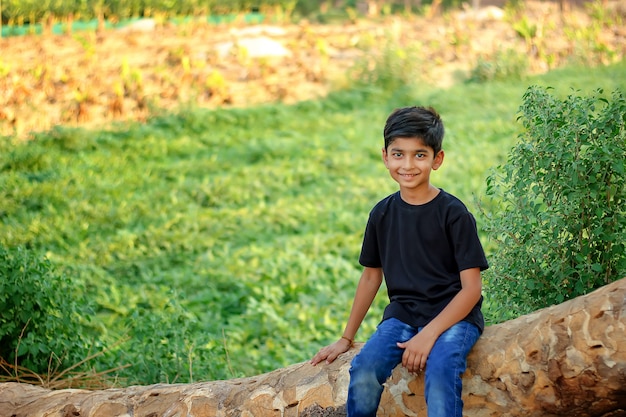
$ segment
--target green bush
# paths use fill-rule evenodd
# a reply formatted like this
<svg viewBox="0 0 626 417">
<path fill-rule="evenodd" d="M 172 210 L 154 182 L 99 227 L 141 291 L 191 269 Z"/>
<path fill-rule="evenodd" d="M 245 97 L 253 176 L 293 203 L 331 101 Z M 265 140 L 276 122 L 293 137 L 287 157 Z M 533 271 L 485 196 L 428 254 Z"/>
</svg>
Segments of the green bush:
<svg viewBox="0 0 626 417">
<path fill-rule="evenodd" d="M 517 144 L 510 153 L 506 164 L 488 178 L 488 194 L 503 203 L 503 211 L 491 216 L 490 234 L 498 243 L 489 278 L 490 294 L 505 311 L 525 313 L 579 296 L 626 275 L 626 101 L 622 92 L 616 91 L 610 101 L 605 98 L 601 89 L 589 98 L 571 95 L 562 101 L 554 97 L 544 88 L 530 87 L 525 94 L 520 116 L 524 129 Z"/>
<path fill-rule="evenodd" d="M 351 69 L 348 78 L 354 82 L 354 87 L 364 89 L 379 89 L 383 91 L 396 91 L 401 90 L 409 94 L 423 82 L 426 76 L 425 67 L 419 44 L 403 45 L 400 41 L 398 33 L 388 32 L 385 41 L 382 45 L 365 45 L 364 48 L 367 52 L 363 58 L 359 59 Z"/>
<path fill-rule="evenodd" d="M 81 299 L 81 288 L 67 276 L 57 274 L 49 261 L 41 258 L 22 248 L 8 249 L 0 246 L 0 357 L 10 364 L 16 364 L 38 374 L 47 374 L 56 370 L 63 370 L 82 361 L 89 354 L 82 323 L 83 317 L 87 317 L 85 304 Z"/>
<path fill-rule="evenodd" d="M 204 351 L 203 346 L 207 339 L 204 335 L 193 338 L 190 334 L 190 330 L 197 322 L 190 313 L 184 311 L 175 299 L 159 300 L 159 305 L 149 305 L 147 300 L 141 305 L 135 306 L 124 320 L 129 339 L 127 343 L 122 344 L 109 355 L 113 361 L 105 367 L 111 368 L 124 364 L 127 368 L 117 374 L 123 379 L 133 384 L 140 383 L 158 383 L 163 381 L 168 383 L 193 381 L 193 366 L 207 366 L 206 361 L 197 360 L 198 353 Z M 141 341 L 141 350 L 134 345 L 137 341 Z M 218 359 L 212 357 L 217 365 Z"/>
<path fill-rule="evenodd" d="M 472 70 L 468 82 L 484 83 L 489 81 L 511 79 L 522 79 L 528 73 L 529 63 L 528 57 L 512 49 L 506 50 L 498 50 L 492 59 L 488 59 L 480 57 Z"/>
</svg>

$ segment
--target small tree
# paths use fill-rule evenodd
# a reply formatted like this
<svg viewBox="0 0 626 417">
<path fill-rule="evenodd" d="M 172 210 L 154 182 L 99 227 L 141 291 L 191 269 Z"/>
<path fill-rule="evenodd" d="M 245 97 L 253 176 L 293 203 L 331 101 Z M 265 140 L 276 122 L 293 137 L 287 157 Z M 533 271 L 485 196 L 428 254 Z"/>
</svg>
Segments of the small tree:
<svg viewBox="0 0 626 417">
<path fill-rule="evenodd" d="M 524 129 L 507 162 L 488 178 L 488 193 L 503 210 L 488 216 L 489 232 L 498 245 L 492 260 L 493 267 L 486 276 L 490 296 L 502 309 L 500 320 L 511 314 L 522 314 L 581 295 L 626 275 L 626 101 L 622 92 L 616 91 L 609 102 L 600 90 L 590 97 L 570 96 L 562 102 L 540 87 L 530 87 L 525 94 L 520 116 Z"/>
</svg>

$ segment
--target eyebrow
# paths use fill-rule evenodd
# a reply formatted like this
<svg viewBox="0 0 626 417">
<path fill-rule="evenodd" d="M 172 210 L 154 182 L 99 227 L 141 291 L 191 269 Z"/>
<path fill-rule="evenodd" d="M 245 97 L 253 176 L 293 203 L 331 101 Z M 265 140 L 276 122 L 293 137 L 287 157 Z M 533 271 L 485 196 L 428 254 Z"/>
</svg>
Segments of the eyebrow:
<svg viewBox="0 0 626 417">
<path fill-rule="evenodd" d="M 391 147 L 390 152 L 410 152 L 410 150 L 408 151 L 404 149 L 395 147 Z M 420 148 L 418 149 L 411 150 L 414 152 L 417 153 L 426 153 L 428 152 L 428 148 Z"/>
</svg>

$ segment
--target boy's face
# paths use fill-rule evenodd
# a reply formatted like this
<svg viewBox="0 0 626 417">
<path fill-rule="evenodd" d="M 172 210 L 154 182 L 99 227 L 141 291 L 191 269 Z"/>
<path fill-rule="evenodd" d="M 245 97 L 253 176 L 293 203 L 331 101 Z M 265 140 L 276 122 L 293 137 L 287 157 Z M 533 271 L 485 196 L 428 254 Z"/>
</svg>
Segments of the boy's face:
<svg viewBox="0 0 626 417">
<path fill-rule="evenodd" d="M 412 191 L 427 190 L 430 186 L 430 174 L 432 170 L 436 170 L 442 165 L 445 152 L 441 151 L 436 155 L 431 147 L 425 145 L 421 139 L 417 138 L 397 138 L 386 147 L 382 149 L 382 155 L 385 165 L 391 176 L 400 186 L 401 191 Z"/>
</svg>

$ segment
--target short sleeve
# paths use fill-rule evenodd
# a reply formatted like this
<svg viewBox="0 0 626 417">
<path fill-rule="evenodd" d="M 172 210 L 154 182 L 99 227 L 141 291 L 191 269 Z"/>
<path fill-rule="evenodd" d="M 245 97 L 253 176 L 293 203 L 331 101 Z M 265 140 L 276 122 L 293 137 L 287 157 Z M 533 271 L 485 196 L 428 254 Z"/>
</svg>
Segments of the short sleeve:
<svg viewBox="0 0 626 417">
<path fill-rule="evenodd" d="M 478 236 L 478 232 L 474 216 L 465 208 L 451 223 L 449 227 L 449 233 L 450 241 L 453 242 L 454 250 L 454 255 L 459 271 L 478 267 L 482 271 L 488 269 L 488 263 L 482 246 Z"/>
<path fill-rule="evenodd" d="M 378 268 L 382 266 L 382 265 L 376 230 L 375 212 L 373 210 L 370 214 L 365 230 L 359 261 L 362 266 L 367 267 Z"/>
</svg>

